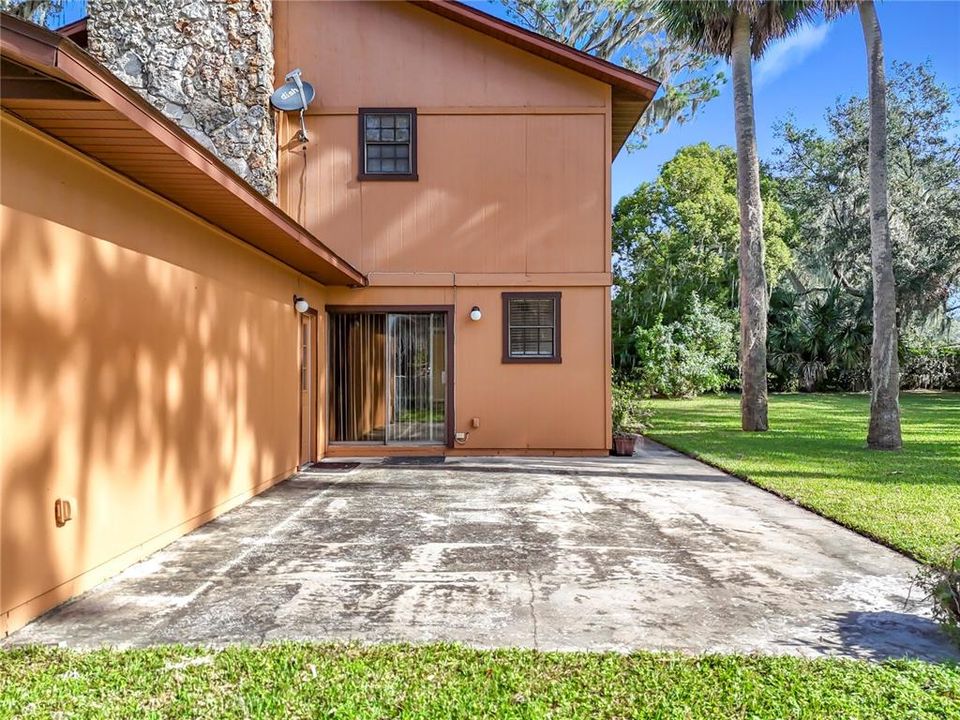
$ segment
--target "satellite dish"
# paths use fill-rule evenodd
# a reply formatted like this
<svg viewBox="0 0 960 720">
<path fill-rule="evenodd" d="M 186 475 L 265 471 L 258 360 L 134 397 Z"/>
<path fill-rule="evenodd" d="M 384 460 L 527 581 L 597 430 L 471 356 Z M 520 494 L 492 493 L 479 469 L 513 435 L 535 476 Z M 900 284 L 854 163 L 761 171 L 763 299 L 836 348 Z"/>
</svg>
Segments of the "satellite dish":
<svg viewBox="0 0 960 720">
<path fill-rule="evenodd" d="M 285 83 L 275 90 L 271 98 L 271 104 L 277 109 L 284 112 L 290 112 L 299 111 L 301 127 L 298 138 L 305 143 L 308 139 L 304 119 L 304 113 L 309 104 L 315 98 L 315 90 L 311 84 L 301 80 L 301 70 L 297 68 L 288 73 L 285 77 Z"/>
<path fill-rule="evenodd" d="M 297 73 L 296 81 L 289 80 L 279 87 L 273 94 L 271 98 L 271 104 L 277 109 L 283 111 L 297 111 L 304 110 L 315 97 L 315 91 L 312 85 L 307 82 L 299 81 L 299 71 L 293 71 Z"/>
</svg>

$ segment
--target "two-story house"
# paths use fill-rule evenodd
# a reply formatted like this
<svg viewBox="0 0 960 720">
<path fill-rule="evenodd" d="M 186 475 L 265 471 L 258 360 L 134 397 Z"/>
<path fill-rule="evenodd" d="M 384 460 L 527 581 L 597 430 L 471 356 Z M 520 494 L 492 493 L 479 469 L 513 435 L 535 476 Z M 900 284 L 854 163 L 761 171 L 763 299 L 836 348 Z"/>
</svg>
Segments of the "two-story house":
<svg viewBox="0 0 960 720">
<path fill-rule="evenodd" d="M 172 2 L 168 14 L 140 11 L 141 5 L 90 0 L 90 17 L 59 34 L 3 16 L 0 160 L 0 635 L 16 627 L 322 457 L 391 454 L 606 454 L 610 445 L 610 165 L 658 87 L 653 81 L 454 2 Z M 296 67 L 317 92 L 304 117 L 307 140 L 299 138 L 300 117 L 272 110 L 268 101 L 277 79 Z"/>
</svg>

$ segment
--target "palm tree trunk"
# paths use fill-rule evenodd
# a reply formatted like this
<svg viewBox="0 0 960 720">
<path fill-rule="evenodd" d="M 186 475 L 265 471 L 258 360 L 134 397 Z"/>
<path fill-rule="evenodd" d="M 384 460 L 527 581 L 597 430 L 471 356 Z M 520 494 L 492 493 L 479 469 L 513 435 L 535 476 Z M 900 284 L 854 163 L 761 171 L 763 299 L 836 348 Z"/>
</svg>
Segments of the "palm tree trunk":
<svg viewBox="0 0 960 720">
<path fill-rule="evenodd" d="M 887 207 L 888 194 L 886 152 L 886 90 L 882 36 L 873 1 L 865 0 L 859 3 L 859 12 L 868 58 L 870 121 L 869 148 L 869 190 L 872 276 L 873 280 L 873 334 L 871 350 L 871 379 L 872 385 L 869 429 L 867 443 L 871 449 L 898 450 L 902 444 L 900 423 L 898 342 L 896 322 L 896 292 Z"/>
<path fill-rule="evenodd" d="M 742 389 L 741 402 L 741 424 L 744 431 L 764 431 L 768 429 L 766 363 L 767 313 L 767 291 L 764 264 L 763 216 L 756 139 L 752 79 L 749 16 L 735 12 L 732 51 L 732 65 L 737 153 L 737 187 L 740 221 L 740 239 L 739 258 L 740 356 Z"/>
</svg>

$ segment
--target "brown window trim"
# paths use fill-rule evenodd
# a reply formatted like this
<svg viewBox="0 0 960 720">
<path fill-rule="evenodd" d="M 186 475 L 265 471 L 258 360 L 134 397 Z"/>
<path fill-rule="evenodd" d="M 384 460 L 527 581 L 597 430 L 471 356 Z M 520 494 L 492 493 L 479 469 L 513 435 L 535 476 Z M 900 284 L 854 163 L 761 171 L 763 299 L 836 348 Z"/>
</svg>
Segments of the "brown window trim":
<svg viewBox="0 0 960 720">
<path fill-rule="evenodd" d="M 501 296 L 502 300 L 502 363 L 523 364 L 555 364 L 562 363 L 561 335 L 561 320 L 562 292 L 502 292 Z M 511 356 L 509 350 L 509 306 L 512 299 L 553 299 L 555 303 L 554 326 L 554 354 L 550 356 Z"/>
<path fill-rule="evenodd" d="M 358 111 L 358 162 L 359 166 L 358 181 L 415 181 L 419 180 L 417 159 L 418 151 L 417 120 L 417 109 L 408 107 L 360 107 Z M 410 162 L 410 173 L 365 173 L 365 115 L 378 113 L 409 113 L 411 117 Z"/>
</svg>

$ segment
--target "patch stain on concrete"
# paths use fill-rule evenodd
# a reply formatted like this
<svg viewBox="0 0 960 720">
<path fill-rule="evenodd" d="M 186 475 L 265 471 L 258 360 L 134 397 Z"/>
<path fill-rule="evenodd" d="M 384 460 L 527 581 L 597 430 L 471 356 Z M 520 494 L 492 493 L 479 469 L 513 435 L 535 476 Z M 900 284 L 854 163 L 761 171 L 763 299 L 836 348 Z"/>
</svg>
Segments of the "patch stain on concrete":
<svg viewBox="0 0 960 720">
<path fill-rule="evenodd" d="M 873 659 L 910 656 L 931 660 L 960 659 L 960 655 L 926 613 L 917 596 L 906 602 L 916 565 L 905 557 L 745 483 L 652 443 L 638 458 L 624 459 L 449 458 L 443 465 L 385 465 L 365 463 L 343 475 L 304 472 L 177 541 L 113 579 L 13 634 L 3 644 L 60 643 L 75 647 L 138 646 L 176 642 L 219 645 L 294 640 L 384 642 L 454 641 L 480 647 L 518 646 L 557 649 L 783 653 L 808 656 L 834 655 Z"/>
</svg>

